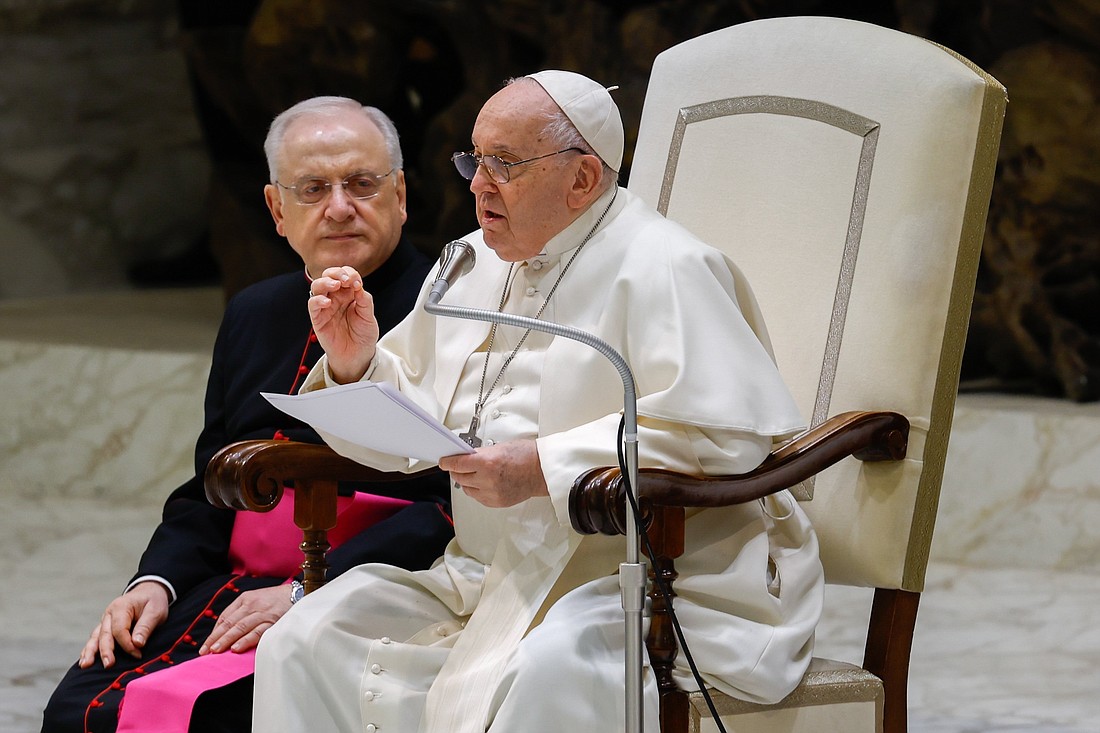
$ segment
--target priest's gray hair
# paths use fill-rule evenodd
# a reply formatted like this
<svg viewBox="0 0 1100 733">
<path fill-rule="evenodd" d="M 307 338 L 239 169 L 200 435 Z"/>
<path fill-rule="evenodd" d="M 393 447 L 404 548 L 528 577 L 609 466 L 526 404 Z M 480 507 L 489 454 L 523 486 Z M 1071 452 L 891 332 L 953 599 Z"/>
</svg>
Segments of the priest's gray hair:
<svg viewBox="0 0 1100 733">
<path fill-rule="evenodd" d="M 286 132 L 291 123 L 305 116 L 314 115 L 326 115 L 353 110 L 361 111 L 376 127 L 382 134 L 386 147 L 390 164 L 395 169 L 403 169 L 403 161 L 398 132 L 392 120 L 378 108 L 363 105 L 355 100 L 346 97 L 332 96 L 318 96 L 299 102 L 276 116 L 270 126 L 264 145 L 264 149 L 271 182 L 276 182 L 278 177 L 278 165 Z"/>
</svg>

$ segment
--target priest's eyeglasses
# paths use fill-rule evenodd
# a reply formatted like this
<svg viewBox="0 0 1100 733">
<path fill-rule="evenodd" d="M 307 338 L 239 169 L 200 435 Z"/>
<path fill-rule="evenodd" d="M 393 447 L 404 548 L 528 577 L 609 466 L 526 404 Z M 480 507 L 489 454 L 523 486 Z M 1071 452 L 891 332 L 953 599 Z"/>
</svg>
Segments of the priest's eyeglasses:
<svg viewBox="0 0 1100 733">
<path fill-rule="evenodd" d="M 509 182 L 511 168 L 523 165 L 549 157 L 572 151 L 585 152 L 581 149 L 574 146 L 561 150 L 515 162 L 506 162 L 496 155 L 490 155 L 480 156 L 473 152 L 457 152 L 453 154 L 451 159 L 461 176 L 468 181 L 473 179 L 479 166 L 483 166 L 493 183 L 502 184 Z"/>
<path fill-rule="evenodd" d="M 322 178 L 307 177 L 299 178 L 291 185 L 286 185 L 276 181 L 277 185 L 292 192 L 299 205 L 315 205 L 326 199 L 334 186 L 342 187 L 345 193 L 352 198 L 362 200 L 373 198 L 381 193 L 381 182 L 392 174 L 394 169 L 385 173 L 357 172 L 349 175 L 342 182 L 332 183 Z"/>
</svg>

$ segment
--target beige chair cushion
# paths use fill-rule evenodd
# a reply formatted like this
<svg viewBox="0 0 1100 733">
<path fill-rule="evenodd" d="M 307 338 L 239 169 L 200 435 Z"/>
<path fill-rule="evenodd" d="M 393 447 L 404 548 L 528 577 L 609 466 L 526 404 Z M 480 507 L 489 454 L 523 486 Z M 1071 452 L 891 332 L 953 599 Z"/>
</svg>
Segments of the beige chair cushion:
<svg viewBox="0 0 1100 733">
<path fill-rule="evenodd" d="M 815 658 L 801 684 L 791 695 L 775 705 L 762 705 L 738 700 L 711 690 L 712 699 L 728 733 L 774 733 L 778 731 L 843 731 L 847 733 L 858 731 L 881 733 L 882 710 L 884 695 L 881 681 L 866 671 L 850 664 Z M 716 733 L 719 729 L 714 723 L 702 694 L 698 692 L 689 695 L 690 715 L 689 732 L 694 733 Z"/>
</svg>

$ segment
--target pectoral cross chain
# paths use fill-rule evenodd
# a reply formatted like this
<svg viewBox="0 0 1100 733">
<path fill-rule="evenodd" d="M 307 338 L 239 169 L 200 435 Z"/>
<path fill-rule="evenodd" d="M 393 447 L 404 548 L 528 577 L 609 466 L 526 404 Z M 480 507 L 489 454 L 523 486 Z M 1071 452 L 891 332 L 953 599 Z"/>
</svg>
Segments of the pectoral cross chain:
<svg viewBox="0 0 1100 733">
<path fill-rule="evenodd" d="M 492 322 L 485 351 L 485 357 L 477 399 L 468 431 L 459 434 L 460 438 L 474 448 L 482 447 L 482 440 L 476 435 L 480 425 L 480 412 L 501 379 L 504 373 L 532 331 L 531 327 L 527 329 L 502 364 L 487 392 L 485 386 L 490 358 L 491 358 L 498 323 Z M 585 245 L 592 237 L 609 212 L 617 197 L 617 188 L 603 212 L 576 248 L 566 263 L 534 316 L 535 320 L 539 320 L 565 275 Z M 515 263 L 511 263 L 505 278 L 497 313 L 503 312 L 511 284 Z"/>
</svg>

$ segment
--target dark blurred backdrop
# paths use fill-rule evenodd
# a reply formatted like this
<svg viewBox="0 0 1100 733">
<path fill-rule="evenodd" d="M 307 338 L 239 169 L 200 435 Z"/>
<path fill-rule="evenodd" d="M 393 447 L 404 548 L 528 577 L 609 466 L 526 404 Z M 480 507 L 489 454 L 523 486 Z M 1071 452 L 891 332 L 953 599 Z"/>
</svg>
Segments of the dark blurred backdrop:
<svg viewBox="0 0 1100 733">
<path fill-rule="evenodd" d="M 685 39 L 739 22 L 785 15 L 830 15 L 871 22 L 926 37 L 968 57 L 1007 85 L 1010 99 L 964 366 L 963 389 L 1029 392 L 1083 401 L 1100 400 L 1100 206 L 1100 124 L 1097 102 L 1100 86 L 1100 0 L 514 0 L 236 0 L 220 3 L 161 0 L 50 0 L 53 16 L 26 20 L 34 6 L 20 6 L 21 29 L 73 24 L 65 48 L 84 33 L 79 16 L 138 15 L 149 22 L 161 22 L 155 12 L 174 16 L 172 32 L 158 31 L 185 61 L 179 89 L 166 92 L 191 99 L 209 158 L 207 207 L 188 245 L 164 257 L 155 247 L 128 267 L 134 286 L 219 283 L 228 296 L 256 279 L 295 267 L 294 256 L 274 234 L 260 191 L 267 177 L 260 145 L 272 116 L 300 99 L 319 94 L 344 94 L 388 111 L 402 133 L 410 195 L 408 231 L 417 246 L 430 253 L 474 226 L 470 196 L 448 160 L 453 150 L 466 148 L 478 106 L 509 77 L 544 68 L 573 69 L 620 89 L 614 94 L 622 109 L 628 137 L 625 183 L 651 62 L 659 52 Z M 140 191 L 163 179 L 162 153 L 148 153 L 150 174 L 134 183 Z M 49 194 L 68 191 L 64 174 L 43 188 Z M 94 114 L 75 118 L 83 132 L 101 120 Z M 147 242 L 164 240 L 146 215 Z M 46 223 L 53 211 L 25 207 Z M 78 204 L 99 189 L 84 184 Z M 53 101 L 40 113 L 44 118 L 58 108 Z M 175 207 L 177 219 L 191 210 Z M 20 292 L 14 279 L 7 290 Z"/>
</svg>

